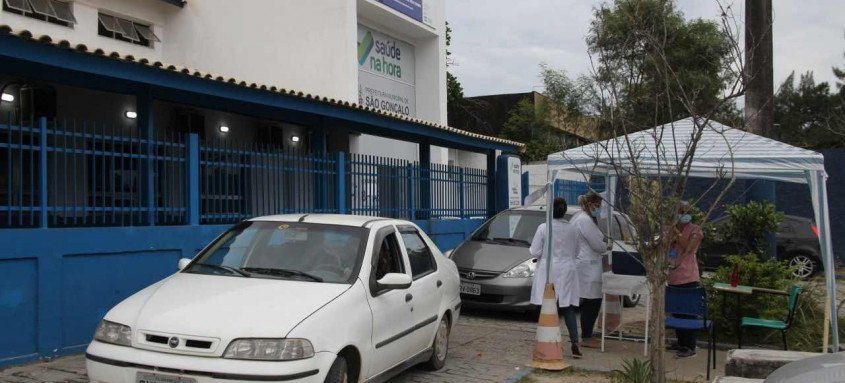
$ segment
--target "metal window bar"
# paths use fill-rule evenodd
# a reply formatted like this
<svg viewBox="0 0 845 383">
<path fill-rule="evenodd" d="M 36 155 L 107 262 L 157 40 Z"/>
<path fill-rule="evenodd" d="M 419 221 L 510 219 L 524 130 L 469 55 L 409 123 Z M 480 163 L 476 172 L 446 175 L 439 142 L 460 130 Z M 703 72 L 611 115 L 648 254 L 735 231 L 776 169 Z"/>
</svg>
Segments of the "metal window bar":
<svg viewBox="0 0 845 383">
<path fill-rule="evenodd" d="M 41 200 L 40 183 L 36 177 L 37 169 L 40 165 L 40 129 L 26 127 L 20 122 L 15 122 L 12 118 L 12 114 L 7 114 L 4 122 L 0 123 L 0 171 L 4 173 L 0 177 L 0 228 L 29 227 L 37 227 L 40 223 Z"/>
<path fill-rule="evenodd" d="M 105 29 L 113 33 L 117 33 L 122 35 L 126 34 L 125 33 L 121 25 L 118 23 L 116 18 L 107 14 L 99 13 L 98 15 L 98 19 Z"/>
<path fill-rule="evenodd" d="M 31 13 L 32 9 L 29 4 L 28 0 L 5 0 L 5 4 L 11 9 L 26 13 Z"/>
<path fill-rule="evenodd" d="M 123 31 L 122 35 L 126 38 L 134 42 L 141 41 L 138 34 L 134 27 L 134 23 L 130 21 L 121 18 L 115 17 L 116 23 L 120 26 Z"/>
<path fill-rule="evenodd" d="M 50 3 L 55 13 L 57 19 L 65 22 L 73 24 L 77 24 L 77 21 L 74 16 L 73 8 L 73 4 L 71 2 L 58 0 L 50 0 Z"/>
<path fill-rule="evenodd" d="M 153 31 L 152 32 L 152 27 L 136 23 L 133 23 L 134 27 L 138 34 L 145 38 L 145 39 L 150 41 L 161 42 L 161 41 Z"/>
<path fill-rule="evenodd" d="M 46 16 L 58 18 L 56 13 L 53 8 L 50 0 L 28 0 L 31 6 L 32 10 L 36 13 Z"/>
</svg>

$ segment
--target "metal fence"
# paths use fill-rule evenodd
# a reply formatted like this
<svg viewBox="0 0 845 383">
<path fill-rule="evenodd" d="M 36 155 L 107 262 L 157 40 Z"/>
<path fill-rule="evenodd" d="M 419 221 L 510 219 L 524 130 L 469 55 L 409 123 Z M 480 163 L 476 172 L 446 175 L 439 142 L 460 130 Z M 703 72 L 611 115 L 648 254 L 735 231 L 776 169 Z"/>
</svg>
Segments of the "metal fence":
<svg viewBox="0 0 845 383">
<path fill-rule="evenodd" d="M 569 205 L 578 205 L 578 197 L 587 193 L 591 190 L 599 192 L 604 191 L 604 180 L 601 178 L 596 178 L 587 183 L 582 181 L 564 180 L 559 179 L 554 182 L 554 193 L 555 197 L 563 197 Z"/>
<path fill-rule="evenodd" d="M 200 172 L 201 178 L 200 193 L 200 223 L 229 223 L 255 216 L 306 212 L 311 213 L 337 213 L 337 153 L 317 154 L 289 151 L 277 147 L 255 144 L 236 144 L 219 141 L 213 141 L 200 144 Z"/>
<path fill-rule="evenodd" d="M 419 162 L 360 154 L 350 154 L 346 168 L 349 172 L 351 189 L 350 211 L 354 214 L 410 219 L 453 219 L 486 217 L 488 213 L 487 196 L 487 170 L 438 164 L 423 164 Z M 425 204 L 421 203 L 427 195 L 431 203 Z"/>
<path fill-rule="evenodd" d="M 31 119 L 22 123 L 0 123 L 0 228 L 179 225 L 232 223 L 254 216 L 291 213 L 343 213 L 411 219 L 450 219 L 486 217 L 488 209 L 487 193 L 488 175 L 485 170 L 418 162 L 359 154 L 333 153 L 308 153 L 259 144 L 241 144 L 213 140 L 200 142 L 196 135 L 159 134 L 154 136 L 142 136 L 136 129 L 118 125 L 64 120 Z"/>
</svg>

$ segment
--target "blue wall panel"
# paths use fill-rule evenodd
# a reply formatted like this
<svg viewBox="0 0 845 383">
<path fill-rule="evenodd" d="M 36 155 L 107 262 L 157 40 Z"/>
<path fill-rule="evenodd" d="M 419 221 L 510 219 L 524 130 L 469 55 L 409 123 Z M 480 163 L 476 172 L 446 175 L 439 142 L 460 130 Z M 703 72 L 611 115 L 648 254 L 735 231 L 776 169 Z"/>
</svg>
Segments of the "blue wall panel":
<svg viewBox="0 0 845 383">
<path fill-rule="evenodd" d="M 37 350 L 37 263 L 35 259 L 12 259 L 8 260 L 0 260 L 0 337 L 0 361 L 8 358 L 30 354 L 34 354 Z"/>
<path fill-rule="evenodd" d="M 63 258 L 62 277 L 62 347 L 84 346 L 90 341 L 97 324 L 107 311 L 124 299 L 147 286 L 177 271 L 177 262 L 181 255 L 181 250 L 166 251 L 108 254 L 91 254 L 67 256 Z"/>
<path fill-rule="evenodd" d="M 175 272 L 179 257 L 193 257 L 197 251 L 226 229 L 228 225 L 47 229 L 18 229 L 0 230 L 0 240 L 5 246 L 0 255 L 0 356 L 0 368 L 42 358 L 81 352 L 92 337 L 96 324 L 109 309 L 129 295 Z M 454 248 L 485 221 L 480 219 L 424 220 L 416 222 L 435 242 L 442 252 Z"/>
</svg>

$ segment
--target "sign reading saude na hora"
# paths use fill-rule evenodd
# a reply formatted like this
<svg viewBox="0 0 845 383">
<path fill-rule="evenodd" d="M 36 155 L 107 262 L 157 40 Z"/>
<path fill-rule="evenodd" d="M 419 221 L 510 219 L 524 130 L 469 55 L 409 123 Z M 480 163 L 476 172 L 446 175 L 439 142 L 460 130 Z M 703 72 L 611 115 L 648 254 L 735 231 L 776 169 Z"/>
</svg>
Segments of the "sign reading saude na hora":
<svg viewBox="0 0 845 383">
<path fill-rule="evenodd" d="M 415 60 L 414 49 L 412 45 L 366 27 L 359 25 L 357 42 L 359 104 L 365 106 L 393 112 L 412 117 L 416 117 L 415 98 Z"/>
</svg>

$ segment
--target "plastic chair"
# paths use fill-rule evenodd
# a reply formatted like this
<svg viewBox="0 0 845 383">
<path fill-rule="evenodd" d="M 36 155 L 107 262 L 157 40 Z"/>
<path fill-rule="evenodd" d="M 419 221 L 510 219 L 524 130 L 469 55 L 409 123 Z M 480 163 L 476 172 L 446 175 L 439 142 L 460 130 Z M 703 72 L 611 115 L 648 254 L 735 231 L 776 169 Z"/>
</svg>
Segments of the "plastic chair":
<svg viewBox="0 0 845 383">
<path fill-rule="evenodd" d="M 781 331 L 784 350 L 787 350 L 787 345 L 786 334 L 792 323 L 797 305 L 798 299 L 802 288 L 796 284 L 790 287 L 788 295 L 788 313 L 785 321 L 747 317 L 743 317 L 741 320 L 741 329 L 745 327 L 759 327 Z M 742 342 L 742 331 L 738 334 L 739 348 L 741 348 Z"/>
<path fill-rule="evenodd" d="M 711 361 L 713 370 L 716 366 L 715 333 L 715 327 L 712 321 L 707 319 L 707 302 L 705 289 L 702 287 L 684 288 L 667 286 L 666 291 L 665 304 L 666 318 L 666 328 L 679 330 L 706 330 L 708 335 L 707 355 L 706 366 L 706 379 L 708 382 L 710 377 Z M 677 318 L 669 315 L 676 314 L 692 317 L 690 318 Z"/>
</svg>

